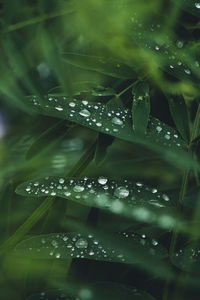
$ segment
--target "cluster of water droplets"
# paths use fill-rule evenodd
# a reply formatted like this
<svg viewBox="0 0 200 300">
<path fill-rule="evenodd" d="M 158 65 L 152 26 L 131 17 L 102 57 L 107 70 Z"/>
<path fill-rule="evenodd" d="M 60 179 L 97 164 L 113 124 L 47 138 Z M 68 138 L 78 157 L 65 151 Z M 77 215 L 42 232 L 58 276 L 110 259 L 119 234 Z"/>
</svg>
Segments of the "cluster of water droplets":
<svg viewBox="0 0 200 300">
<path fill-rule="evenodd" d="M 160 68 L 175 76 L 175 77 L 189 79 L 192 74 L 199 77 L 199 68 L 200 64 L 195 57 L 191 60 L 190 58 L 190 64 L 188 65 L 186 56 L 188 55 L 189 51 L 182 51 L 187 43 L 184 41 L 179 39 L 175 40 L 171 40 L 170 37 L 165 34 L 163 39 L 162 24 L 151 22 L 146 24 L 144 21 L 140 21 L 136 13 L 130 18 L 132 26 L 134 26 L 134 33 L 132 36 L 133 41 L 140 47 L 144 48 L 150 51 L 154 52 L 154 54 L 158 54 L 163 57 L 159 60 L 159 68 Z M 200 2 L 194 2 L 194 8 L 200 10 Z M 148 37 L 151 36 L 151 38 Z"/>
<path fill-rule="evenodd" d="M 120 181 L 109 180 L 108 178 L 101 176 L 97 179 L 89 179 L 86 177 L 83 179 L 76 179 L 53 177 L 48 177 L 20 185 L 17 189 L 17 193 L 24 195 L 36 196 L 38 197 L 48 195 L 62 197 L 79 203 L 83 205 L 91 206 L 110 211 L 115 214 L 124 215 L 137 220 L 141 222 L 156 223 L 163 228 L 172 228 L 177 222 L 173 215 L 164 212 L 166 211 L 162 209 L 168 207 L 173 207 L 173 203 L 167 194 L 160 192 L 155 188 L 146 185 L 140 182 L 134 182 L 126 180 Z"/>
<path fill-rule="evenodd" d="M 129 109 L 116 107 L 111 108 L 98 102 L 89 102 L 86 100 L 80 100 L 63 97 L 46 97 L 47 106 L 42 105 L 39 98 L 35 97 L 31 97 L 34 106 L 42 107 L 43 113 L 48 115 L 57 116 L 61 118 L 69 120 L 96 130 L 105 133 L 130 141 L 136 141 L 132 127 L 132 114 Z M 175 130 L 165 124 L 160 122 L 158 119 L 150 117 L 146 135 L 151 141 L 154 141 L 167 147 L 178 147 L 183 146 L 184 143 Z"/>
<path fill-rule="evenodd" d="M 34 257 L 48 258 L 59 259 L 65 259 L 69 256 L 73 258 L 89 259 L 111 261 L 116 261 L 125 263 L 130 261 L 130 259 L 125 253 L 121 252 L 118 248 L 113 245 L 113 247 L 108 246 L 97 238 L 92 234 L 70 233 L 60 233 L 58 234 L 51 234 L 35 237 L 24 241 L 17 246 L 16 251 L 21 251 L 22 249 L 26 249 L 26 253 Z M 121 243 L 128 241 L 140 247 L 144 247 L 150 255 L 157 255 L 161 257 L 165 254 L 165 249 L 159 244 L 157 240 L 145 236 L 147 235 L 140 235 L 132 233 L 125 233 L 115 234 L 115 241 Z M 133 262 L 134 260 L 134 256 L 131 260 Z"/>
<path fill-rule="evenodd" d="M 198 247 L 195 248 L 190 246 L 187 246 L 187 247 L 183 249 L 179 249 L 172 257 L 172 261 L 175 265 L 181 269 L 186 270 L 192 272 L 196 272 L 200 273 L 199 269 L 200 261 L 200 248 Z"/>
</svg>

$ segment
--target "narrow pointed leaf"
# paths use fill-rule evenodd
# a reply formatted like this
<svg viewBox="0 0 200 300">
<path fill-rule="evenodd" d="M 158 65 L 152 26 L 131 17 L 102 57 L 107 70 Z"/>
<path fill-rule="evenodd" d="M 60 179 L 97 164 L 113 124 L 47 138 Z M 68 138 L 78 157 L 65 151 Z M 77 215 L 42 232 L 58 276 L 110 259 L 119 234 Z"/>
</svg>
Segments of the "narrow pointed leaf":
<svg viewBox="0 0 200 300">
<path fill-rule="evenodd" d="M 189 118 L 189 117 L 186 105 L 184 99 L 179 95 L 177 96 L 172 96 L 174 97 L 169 96 L 167 97 L 171 114 L 175 124 L 176 124 L 176 127 L 185 141 L 189 143 L 190 137 Z"/>
<path fill-rule="evenodd" d="M 120 63 L 116 60 L 109 58 L 92 56 L 74 53 L 65 53 L 64 52 L 63 57 L 66 62 L 78 67 L 84 68 L 84 69 L 96 71 L 112 77 L 127 79 L 132 79 L 136 77 L 135 73 L 131 68 L 126 65 L 122 63 Z"/>
<path fill-rule="evenodd" d="M 145 292 L 137 289 L 137 288 L 117 283 L 111 282 L 96 282 L 98 283 L 86 284 L 82 286 L 75 285 L 69 284 L 74 288 L 69 288 L 65 286 L 63 289 L 54 290 L 50 291 L 42 291 L 42 292 L 28 297 L 27 300 L 39 300 L 37 299 L 44 300 L 87 300 L 84 296 L 84 291 L 88 291 L 90 296 L 90 300 L 100 300 L 104 299 L 115 300 L 119 300 L 123 299 L 130 300 L 155 300 L 152 296 Z"/>
<path fill-rule="evenodd" d="M 139 82 L 133 87 L 132 92 L 133 96 L 132 111 L 133 129 L 136 134 L 144 135 L 146 132 L 149 121 L 150 107 L 149 87 L 147 83 L 145 82 Z"/>
<path fill-rule="evenodd" d="M 80 179 L 53 177 L 47 177 L 47 178 L 30 181 L 22 184 L 17 187 L 16 192 L 21 195 L 26 196 L 28 195 L 38 197 L 49 195 L 61 197 L 79 203 L 83 205 L 96 207 L 110 212 L 116 214 L 124 215 L 128 217 L 141 222 L 154 223 L 161 227 L 170 229 L 176 227 L 180 230 L 186 230 L 182 227 L 182 223 L 172 212 L 173 203 L 167 194 L 159 192 L 156 188 L 149 187 L 139 182 L 134 183 L 134 182 L 126 180 L 122 181 L 117 181 L 109 180 L 104 177 L 99 177 L 98 180 L 83 178 L 85 179 Z"/>
</svg>

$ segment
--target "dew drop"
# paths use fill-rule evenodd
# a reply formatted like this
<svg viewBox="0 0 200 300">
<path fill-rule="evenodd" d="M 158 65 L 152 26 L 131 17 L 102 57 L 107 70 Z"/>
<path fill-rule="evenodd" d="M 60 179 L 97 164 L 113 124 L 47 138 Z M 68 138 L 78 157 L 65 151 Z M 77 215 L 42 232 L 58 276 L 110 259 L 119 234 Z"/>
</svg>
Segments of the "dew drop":
<svg viewBox="0 0 200 300">
<path fill-rule="evenodd" d="M 84 109 L 80 111 L 79 114 L 84 117 L 89 117 L 90 116 L 90 112 L 86 109 Z"/>
<path fill-rule="evenodd" d="M 128 190 L 124 187 L 119 187 L 115 189 L 114 195 L 120 198 L 126 198 L 129 194 L 129 190 Z"/>
<path fill-rule="evenodd" d="M 196 8 L 199 9 L 200 9 L 200 2 L 196 2 L 195 5 Z"/>
<path fill-rule="evenodd" d="M 80 192 L 84 191 L 84 187 L 82 186 L 77 185 L 75 186 L 74 186 L 73 190 L 76 192 Z"/>
<path fill-rule="evenodd" d="M 108 180 L 107 178 L 103 177 L 99 177 L 98 179 L 98 183 L 102 185 L 106 184 Z"/>
<path fill-rule="evenodd" d="M 116 125 L 123 125 L 123 121 L 119 118 L 117 117 L 113 117 L 115 118 L 112 118 L 111 122 Z"/>
<path fill-rule="evenodd" d="M 75 107 L 77 105 L 73 102 L 70 102 L 69 105 L 71 107 Z"/>
<path fill-rule="evenodd" d="M 66 181 L 62 178 L 60 178 L 59 181 L 60 184 L 62 184 Z"/>
<path fill-rule="evenodd" d="M 88 246 L 88 241 L 86 239 L 82 238 L 81 238 L 77 240 L 75 244 L 75 245 L 77 248 L 86 249 Z"/>
<path fill-rule="evenodd" d="M 59 106 L 54 108 L 59 111 L 63 111 L 63 108 Z"/>
</svg>

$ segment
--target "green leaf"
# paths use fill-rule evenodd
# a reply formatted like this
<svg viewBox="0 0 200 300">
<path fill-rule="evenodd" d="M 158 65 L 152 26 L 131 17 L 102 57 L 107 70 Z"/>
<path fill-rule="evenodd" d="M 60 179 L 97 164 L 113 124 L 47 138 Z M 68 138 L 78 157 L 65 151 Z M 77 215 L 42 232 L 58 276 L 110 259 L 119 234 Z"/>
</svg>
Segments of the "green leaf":
<svg viewBox="0 0 200 300">
<path fill-rule="evenodd" d="M 141 222 L 154 223 L 158 224 L 159 227 L 170 229 L 176 226 L 180 230 L 185 230 L 182 225 L 182 222 L 175 216 L 173 214 L 170 208 L 174 206 L 168 195 L 160 192 L 155 188 L 150 187 L 138 182 L 135 183 L 127 180 L 119 181 L 108 180 L 106 177 L 100 177 L 96 180 L 87 178 L 81 179 L 54 177 L 47 177 L 43 179 L 33 180 L 22 184 L 17 187 L 16 192 L 21 195 L 26 196 L 28 195 L 38 197 L 48 195 L 61 197 L 79 203 L 83 205 L 96 207 L 118 215 L 123 215 Z"/>
<path fill-rule="evenodd" d="M 107 153 L 107 148 L 113 143 L 114 139 L 113 137 L 105 134 L 99 133 L 97 144 L 95 155 L 95 161 L 97 165 L 103 161 Z"/>
<path fill-rule="evenodd" d="M 134 287 L 124 285 L 119 283 L 109 282 L 96 282 L 98 283 L 87 284 L 85 283 L 82 287 L 75 283 L 74 285 L 70 283 L 70 288 L 66 287 L 66 283 L 63 289 L 54 290 L 50 291 L 42 291 L 42 292 L 28 297 L 27 300 L 39 300 L 37 299 L 46 300 L 87 300 L 89 295 L 91 300 L 100 300 L 104 299 L 115 300 L 119 300 L 123 299 L 130 300 L 154 300 L 154 298 L 149 294 Z M 72 291 L 71 284 L 74 290 Z"/>
<path fill-rule="evenodd" d="M 81 81 L 79 82 L 73 82 L 71 85 L 72 93 L 75 97 L 76 96 L 83 94 L 90 94 L 90 96 L 103 97 L 112 96 L 116 94 L 115 90 L 109 87 L 105 87 L 95 82 L 87 81 Z M 64 87 L 60 86 L 56 86 L 58 87 L 55 87 L 49 91 L 49 95 L 54 96 L 65 96 Z"/>
<path fill-rule="evenodd" d="M 28 256 L 32 258 L 49 259 L 54 259 L 56 258 L 65 259 L 69 257 L 75 258 L 88 259 L 111 262 L 132 263 L 137 263 L 139 254 L 137 252 L 137 257 L 134 257 L 134 252 L 131 258 L 121 253 L 113 247 L 114 248 L 107 247 L 107 245 L 97 237 L 91 234 L 86 235 L 72 232 L 73 233 L 59 233 L 36 236 L 21 242 L 16 246 L 15 251 L 16 254 Z M 131 243 L 135 249 L 140 250 L 147 255 L 162 258 L 166 256 L 166 250 L 155 240 L 149 239 L 136 234 L 129 233 L 113 234 L 113 237 L 120 243 Z"/>
<path fill-rule="evenodd" d="M 150 107 L 149 87 L 147 83 L 145 82 L 139 82 L 133 87 L 132 92 L 133 95 L 132 112 L 133 128 L 136 134 L 144 135 L 146 132 L 149 121 Z"/>
<path fill-rule="evenodd" d="M 180 95 L 174 96 L 176 95 L 172 96 L 168 96 L 168 101 L 171 114 L 172 117 L 176 126 L 176 127 L 185 141 L 188 142 L 189 142 L 190 138 L 190 134 L 189 119 L 188 111 L 184 100 Z"/>
<path fill-rule="evenodd" d="M 141 144 L 158 153 L 166 160 L 176 164 L 178 166 L 185 169 L 194 164 L 193 158 L 188 153 L 180 150 L 185 148 L 186 144 L 174 129 L 155 118 L 150 117 L 146 135 L 145 138 L 142 136 L 138 136 L 133 133 L 131 121 L 131 111 L 128 109 L 120 107 L 112 107 L 100 103 L 90 102 L 86 100 L 81 101 L 70 97 L 57 97 L 55 98 L 50 96 L 44 97 L 45 101 L 45 104 L 41 103 L 40 97 L 34 96 L 29 96 L 28 99 L 32 108 L 41 114 L 69 120 L 97 131 L 111 135 L 130 142 Z M 173 147 L 173 151 L 169 150 Z"/>
<path fill-rule="evenodd" d="M 36 139 L 28 150 L 26 154 L 26 159 L 31 159 L 45 150 L 55 145 L 66 135 L 68 130 L 72 125 L 69 121 L 68 123 L 65 121 L 60 121 L 56 123 L 56 124 L 49 128 L 44 132 Z M 65 124 L 68 125 L 69 126 L 63 133 L 63 130 L 62 130 Z"/>
<path fill-rule="evenodd" d="M 200 275 L 200 243 L 198 242 L 194 244 L 196 245 L 187 245 L 186 247 L 182 248 L 181 248 L 177 251 L 171 256 L 171 262 L 178 268 L 186 272 L 193 273 L 193 274 Z"/>
<path fill-rule="evenodd" d="M 200 2 L 197 0 L 173 0 L 173 2 L 175 2 L 180 8 L 180 9 L 184 10 L 189 13 L 197 17 L 200 17 Z"/>
<path fill-rule="evenodd" d="M 84 69 L 96 71 L 112 77 L 127 79 L 132 79 L 136 77 L 135 73 L 131 68 L 124 64 L 120 62 L 120 63 L 116 60 L 109 58 L 93 56 L 74 53 L 65 53 L 64 52 L 63 57 L 66 62 L 78 67 L 84 68 Z"/>
<path fill-rule="evenodd" d="M 197 207 L 199 199 L 200 193 L 200 187 L 198 186 L 194 188 L 189 190 L 183 198 L 182 200 L 181 198 L 181 202 L 184 206 L 194 209 L 192 208 Z"/>
</svg>

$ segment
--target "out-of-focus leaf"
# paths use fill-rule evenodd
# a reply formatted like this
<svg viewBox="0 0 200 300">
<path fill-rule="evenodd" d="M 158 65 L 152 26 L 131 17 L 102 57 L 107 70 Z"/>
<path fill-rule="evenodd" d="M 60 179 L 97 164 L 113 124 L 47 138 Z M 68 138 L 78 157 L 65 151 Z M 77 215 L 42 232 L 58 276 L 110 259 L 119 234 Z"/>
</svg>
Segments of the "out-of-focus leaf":
<svg viewBox="0 0 200 300">
<path fill-rule="evenodd" d="M 200 188 L 199 186 L 189 190 L 183 198 L 182 200 L 181 198 L 181 202 L 184 206 L 192 208 L 196 207 L 198 203 L 200 194 Z"/>
<path fill-rule="evenodd" d="M 102 161 L 105 157 L 107 152 L 107 148 L 113 143 L 114 139 L 112 136 L 107 135 L 100 133 L 99 134 L 97 144 L 95 155 L 95 160 L 96 164 L 98 164 L 102 162 Z"/>
<path fill-rule="evenodd" d="M 195 246 L 189 245 L 188 245 L 185 247 L 180 249 L 171 256 L 171 262 L 178 268 L 186 272 L 187 272 L 195 274 L 200 275 L 200 243 L 199 242 L 195 243 Z"/>
<path fill-rule="evenodd" d="M 189 117 L 186 105 L 184 99 L 180 95 L 176 96 L 174 95 L 173 97 L 169 96 L 167 97 L 168 99 L 169 106 L 172 117 L 177 128 L 180 133 L 185 141 L 189 142 L 190 138 L 189 118 Z"/>
<path fill-rule="evenodd" d="M 64 288 L 56 290 L 48 291 L 43 291 L 39 294 L 32 295 L 27 298 L 27 300 L 39 300 L 37 299 L 46 300 L 87 300 L 89 295 L 91 300 L 103 300 L 101 299 L 119 300 L 123 299 L 130 300 L 155 300 L 152 296 L 145 292 L 137 289 L 136 287 L 126 286 L 122 284 L 111 282 L 96 282 L 98 283 L 86 284 L 82 286 L 75 285 L 70 288 L 66 288 L 66 283 Z"/>
<path fill-rule="evenodd" d="M 180 9 L 184 10 L 189 13 L 197 17 L 200 17 L 200 2 L 197 0 L 173 0 L 173 2 L 177 4 L 180 8 Z"/>
<path fill-rule="evenodd" d="M 112 77 L 128 79 L 132 79 L 136 77 L 136 75 L 134 71 L 129 67 L 123 63 L 120 63 L 116 60 L 109 58 L 92 56 L 74 53 L 64 53 L 63 57 L 66 62 L 71 64 L 85 69 L 90 70 L 96 71 Z"/>
<path fill-rule="evenodd" d="M 74 96 L 81 95 L 82 93 L 86 94 L 90 94 L 92 96 L 103 97 L 112 96 L 116 94 L 115 90 L 109 87 L 105 87 L 95 82 L 87 81 L 83 81 L 79 82 L 75 82 L 71 84 L 72 93 Z M 49 91 L 49 95 L 54 96 L 63 96 L 65 95 L 64 90 L 65 89 L 61 86 L 57 86 Z"/>
<path fill-rule="evenodd" d="M 73 124 L 68 123 L 64 121 L 60 121 L 54 125 L 50 128 L 49 128 L 44 132 L 36 139 L 28 150 L 26 154 L 26 159 L 31 159 L 35 156 L 39 154 L 48 148 L 52 147 L 54 145 L 60 141 L 66 134 L 71 125 Z M 63 133 L 63 127 L 65 124 L 69 126 L 68 129 L 67 127 Z"/>
<path fill-rule="evenodd" d="M 145 82 L 139 82 L 133 87 L 132 91 L 133 97 L 132 110 L 132 114 L 133 128 L 135 132 L 142 135 L 146 133 L 148 123 L 149 123 L 150 106 L 149 87 L 147 83 Z"/>
</svg>

